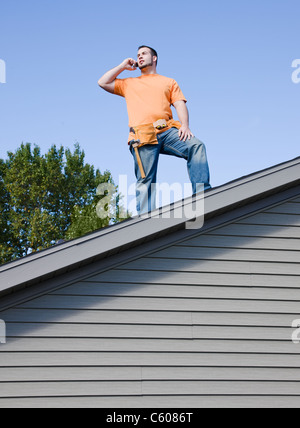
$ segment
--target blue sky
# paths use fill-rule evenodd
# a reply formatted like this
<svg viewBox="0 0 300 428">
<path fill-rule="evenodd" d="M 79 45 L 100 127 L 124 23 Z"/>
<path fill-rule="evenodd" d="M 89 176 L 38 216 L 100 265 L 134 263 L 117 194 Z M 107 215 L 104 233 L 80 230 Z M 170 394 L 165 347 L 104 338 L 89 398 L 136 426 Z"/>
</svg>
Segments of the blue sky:
<svg viewBox="0 0 300 428">
<path fill-rule="evenodd" d="M 159 53 L 158 73 L 176 79 L 188 101 L 191 129 L 196 136 L 206 144 L 211 173 L 211 185 L 217 186 L 245 175 L 299 156 L 300 140 L 300 84 L 292 82 L 292 62 L 300 57 L 299 30 L 300 0 L 215 0 L 205 1 L 153 0 L 147 3 L 135 0 L 107 2 L 100 0 L 1 0 L 0 15 L 0 58 L 6 62 L 6 84 L 0 84 L 0 158 L 6 158 L 7 151 L 15 151 L 23 141 L 39 145 L 44 153 L 54 144 L 72 148 L 77 141 L 86 153 L 86 161 L 102 171 L 110 170 L 117 185 L 119 175 L 128 175 L 128 185 L 135 182 L 132 159 L 127 146 L 128 120 L 125 101 L 100 89 L 96 83 L 102 74 L 128 57 L 136 56 L 137 47 L 141 44 L 153 46 Z M 161 155 L 158 176 L 159 183 L 189 183 L 185 161 Z M 119 77 L 138 76 L 137 72 L 123 72 Z"/>
</svg>

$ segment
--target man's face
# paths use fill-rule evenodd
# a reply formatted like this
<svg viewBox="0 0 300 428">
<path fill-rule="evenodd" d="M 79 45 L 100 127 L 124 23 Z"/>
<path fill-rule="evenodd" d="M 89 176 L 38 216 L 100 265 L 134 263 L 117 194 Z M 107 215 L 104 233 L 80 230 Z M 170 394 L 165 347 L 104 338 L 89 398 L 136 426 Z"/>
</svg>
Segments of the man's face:
<svg viewBox="0 0 300 428">
<path fill-rule="evenodd" d="M 153 58 L 151 52 L 149 48 L 141 48 L 138 52 L 137 57 L 138 65 L 140 69 L 142 69 L 146 67 L 154 65 L 153 64 Z"/>
</svg>

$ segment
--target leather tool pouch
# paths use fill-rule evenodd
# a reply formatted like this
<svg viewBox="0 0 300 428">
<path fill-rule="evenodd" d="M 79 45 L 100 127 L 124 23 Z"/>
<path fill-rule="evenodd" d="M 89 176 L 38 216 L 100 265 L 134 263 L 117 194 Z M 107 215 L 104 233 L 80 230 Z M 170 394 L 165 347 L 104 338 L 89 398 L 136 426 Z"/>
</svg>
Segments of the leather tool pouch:
<svg viewBox="0 0 300 428">
<path fill-rule="evenodd" d="M 131 132 L 133 130 L 135 135 L 135 139 L 140 141 L 141 145 L 148 144 L 153 144 L 158 143 L 156 135 L 156 132 L 154 127 L 153 124 L 147 124 L 145 125 L 141 125 L 137 127 L 132 127 Z"/>
<path fill-rule="evenodd" d="M 180 129 L 181 123 L 172 119 L 168 120 L 161 119 L 153 124 L 153 123 L 136 126 L 130 128 L 130 133 L 129 140 L 135 140 L 135 141 L 139 140 L 139 146 L 147 144 L 158 144 L 157 133 L 162 132 L 167 128 L 174 127 Z"/>
</svg>

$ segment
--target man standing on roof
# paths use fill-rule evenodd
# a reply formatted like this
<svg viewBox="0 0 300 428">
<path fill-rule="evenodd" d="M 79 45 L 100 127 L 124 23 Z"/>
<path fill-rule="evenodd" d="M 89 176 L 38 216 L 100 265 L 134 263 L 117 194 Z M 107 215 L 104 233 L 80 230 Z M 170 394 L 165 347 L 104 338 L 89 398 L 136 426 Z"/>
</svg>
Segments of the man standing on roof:
<svg viewBox="0 0 300 428">
<path fill-rule="evenodd" d="M 134 158 L 135 165 L 137 210 L 140 215 L 155 209 L 155 187 L 159 154 L 165 154 L 183 158 L 187 161 L 188 172 L 194 195 L 204 184 L 204 190 L 210 189 L 209 169 L 206 154 L 205 145 L 194 136 L 189 127 L 189 114 L 186 105 L 187 101 L 175 80 L 158 74 L 156 70 L 158 58 L 158 54 L 152 47 L 142 45 L 138 48 L 137 59 L 127 58 L 121 64 L 104 74 L 98 81 L 99 86 L 108 92 L 125 97 L 128 111 L 130 132 L 129 137 L 130 150 Z M 126 70 L 133 71 L 138 67 L 141 72 L 141 76 L 132 78 L 118 79 L 119 74 Z M 171 105 L 175 106 L 179 121 L 173 120 Z M 133 148 L 132 141 L 138 141 L 138 150 Z"/>
</svg>

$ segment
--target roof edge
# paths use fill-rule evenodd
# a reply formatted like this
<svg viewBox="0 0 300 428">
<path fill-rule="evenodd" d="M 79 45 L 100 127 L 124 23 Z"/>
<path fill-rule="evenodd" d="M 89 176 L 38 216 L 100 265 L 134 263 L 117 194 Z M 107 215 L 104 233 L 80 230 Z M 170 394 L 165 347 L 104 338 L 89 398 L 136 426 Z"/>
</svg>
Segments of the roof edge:
<svg viewBox="0 0 300 428">
<path fill-rule="evenodd" d="M 142 242 L 186 227 L 186 222 L 192 218 L 182 218 L 183 203 L 189 212 L 195 212 L 193 207 L 204 207 L 204 218 L 210 218 L 232 209 L 237 206 L 243 205 L 291 187 L 300 184 L 300 157 L 240 178 L 198 195 L 174 203 L 151 212 L 150 216 L 135 217 L 107 228 L 101 229 L 79 238 L 58 245 L 7 264 L 0 267 L 0 296 L 21 287 L 27 286 L 60 273 L 68 271 L 97 259 L 101 259 L 110 254 L 119 252 L 124 249 L 135 246 Z M 191 234 L 196 232 L 191 230 Z"/>
</svg>

